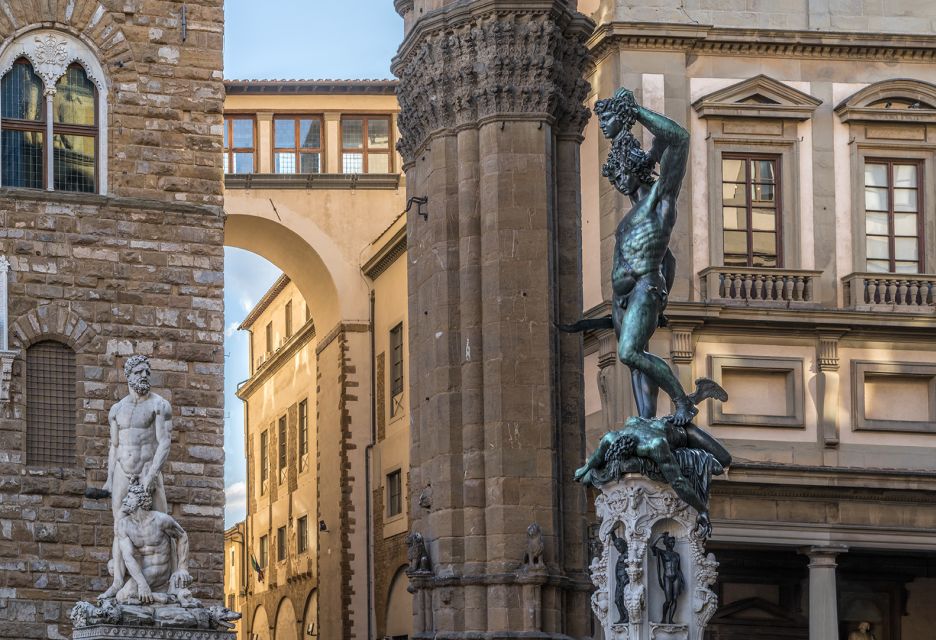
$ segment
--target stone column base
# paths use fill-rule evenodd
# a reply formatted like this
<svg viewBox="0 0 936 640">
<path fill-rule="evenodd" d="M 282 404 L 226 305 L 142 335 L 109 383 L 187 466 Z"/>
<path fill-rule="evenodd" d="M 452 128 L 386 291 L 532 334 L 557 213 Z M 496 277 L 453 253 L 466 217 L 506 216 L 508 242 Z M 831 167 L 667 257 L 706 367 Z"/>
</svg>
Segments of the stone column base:
<svg viewBox="0 0 936 640">
<path fill-rule="evenodd" d="M 102 640 L 125 639 L 167 640 L 235 640 L 236 636 L 233 631 L 195 629 L 143 627 L 116 625 L 94 625 L 73 630 L 72 640 Z"/>
</svg>

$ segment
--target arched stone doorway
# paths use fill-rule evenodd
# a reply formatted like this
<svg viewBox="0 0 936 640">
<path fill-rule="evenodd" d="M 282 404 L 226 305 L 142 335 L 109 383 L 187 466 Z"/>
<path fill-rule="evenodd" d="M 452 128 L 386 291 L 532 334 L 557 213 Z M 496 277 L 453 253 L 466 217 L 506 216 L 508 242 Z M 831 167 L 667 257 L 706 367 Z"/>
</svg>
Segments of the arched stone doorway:
<svg viewBox="0 0 936 640">
<path fill-rule="evenodd" d="M 268 616 L 264 607 L 261 605 L 255 609 L 254 614 L 247 637 L 253 640 L 271 640 L 269 620 Z"/>
<path fill-rule="evenodd" d="M 386 625 L 386 636 L 393 638 L 407 637 L 412 635 L 412 622 L 413 614 L 412 595 L 407 591 L 408 579 L 405 573 L 405 567 L 401 567 L 395 575 L 389 590 L 385 615 Z"/>
<path fill-rule="evenodd" d="M 275 631 L 275 640 L 298 640 L 297 635 L 296 624 L 297 620 L 295 610 L 291 601 L 289 598 L 283 598 L 279 605 L 276 618 Z"/>
<path fill-rule="evenodd" d="M 318 592 L 314 589 L 309 595 L 306 603 L 303 620 L 302 630 L 306 637 L 318 636 L 318 617 L 317 613 L 318 601 Z"/>
</svg>

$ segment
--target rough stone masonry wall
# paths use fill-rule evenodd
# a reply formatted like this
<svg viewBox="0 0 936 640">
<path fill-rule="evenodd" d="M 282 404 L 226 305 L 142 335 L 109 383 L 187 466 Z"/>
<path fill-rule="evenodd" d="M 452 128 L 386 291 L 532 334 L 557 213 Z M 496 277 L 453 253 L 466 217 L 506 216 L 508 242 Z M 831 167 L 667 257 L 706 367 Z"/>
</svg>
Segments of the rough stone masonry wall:
<svg viewBox="0 0 936 640">
<path fill-rule="evenodd" d="M 179 2 L 158 0 L 0 0 L 0 43 L 33 27 L 56 28 L 81 37 L 94 48 L 107 75 L 109 122 L 101 124 L 109 142 L 108 197 L 0 189 L 0 252 L 11 259 L 10 296 L 11 348 L 20 349 L 48 337 L 70 344 L 77 353 L 76 459 L 74 466 L 55 468 L 31 466 L 25 458 L 26 406 L 23 352 L 14 364 L 11 403 L 0 407 L 0 638 L 68 638 L 67 612 L 73 602 L 102 592 L 109 582 L 107 570 L 112 524 L 108 505 L 83 499 L 86 485 L 100 486 L 106 477 L 107 410 L 126 390 L 121 368 L 125 356 L 135 351 L 152 356 L 154 390 L 172 402 L 175 432 L 165 480 L 172 511 L 190 535 L 197 598 L 221 600 L 223 532 L 223 239 L 221 145 L 223 101 L 222 68 L 223 0 Z M 182 40 L 181 7 L 187 8 L 187 38 Z"/>
<path fill-rule="evenodd" d="M 28 194 L 0 190 L 0 252 L 11 259 L 10 288 L 11 348 L 20 349 L 48 337 L 70 344 L 77 354 L 76 457 L 74 467 L 52 468 L 31 465 L 26 458 L 26 405 L 23 357 L 18 358 L 13 369 L 11 403 L 0 409 L 0 638 L 55 638 L 67 634 L 65 615 L 73 602 L 102 592 L 109 584 L 106 563 L 112 538 L 112 522 L 108 501 L 96 502 L 82 498 L 86 486 L 101 486 L 106 478 L 109 407 L 127 392 L 122 367 L 125 357 L 134 352 L 151 356 L 154 391 L 167 398 L 173 406 L 173 443 L 165 479 L 171 510 L 190 535 L 197 598 L 221 598 L 223 522 L 223 230 L 221 218 L 187 206 L 152 207 L 144 202 L 32 192 Z"/>
</svg>

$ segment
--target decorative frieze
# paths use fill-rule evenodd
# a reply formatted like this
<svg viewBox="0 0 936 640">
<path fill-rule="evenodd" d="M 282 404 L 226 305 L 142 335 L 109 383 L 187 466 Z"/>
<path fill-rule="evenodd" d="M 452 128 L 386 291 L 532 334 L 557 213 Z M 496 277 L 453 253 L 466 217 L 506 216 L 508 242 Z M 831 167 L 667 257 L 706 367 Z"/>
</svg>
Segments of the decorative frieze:
<svg viewBox="0 0 936 640">
<path fill-rule="evenodd" d="M 486 117 L 534 114 L 555 121 L 559 130 L 579 134 L 588 120 L 589 110 L 582 105 L 590 87 L 583 77 L 590 56 L 584 42 L 594 27 L 590 20 L 553 1 L 521 11 L 493 8 L 488 4 L 483 12 L 453 11 L 422 18 L 419 26 L 401 48 L 392 68 L 401 81 L 397 91 L 401 109 L 398 119 L 400 138 L 398 149 L 406 162 L 411 161 L 419 147 L 436 131 L 474 125 Z"/>
</svg>

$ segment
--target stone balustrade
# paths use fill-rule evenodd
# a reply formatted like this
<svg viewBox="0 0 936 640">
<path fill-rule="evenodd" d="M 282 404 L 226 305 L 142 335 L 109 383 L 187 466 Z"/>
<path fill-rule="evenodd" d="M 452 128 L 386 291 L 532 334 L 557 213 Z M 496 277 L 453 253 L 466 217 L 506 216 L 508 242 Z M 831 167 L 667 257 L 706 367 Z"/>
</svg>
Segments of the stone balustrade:
<svg viewBox="0 0 936 640">
<path fill-rule="evenodd" d="M 936 274 L 900 274 L 857 272 L 848 275 L 843 278 L 844 303 L 847 308 L 862 310 L 884 307 L 897 311 L 916 312 L 933 312 L 936 301 Z"/>
<path fill-rule="evenodd" d="M 809 306 L 818 305 L 818 288 L 821 271 L 766 268 L 725 267 L 710 267 L 700 272 L 701 293 L 703 301 L 713 303 L 778 306 L 802 305 Z"/>
</svg>

